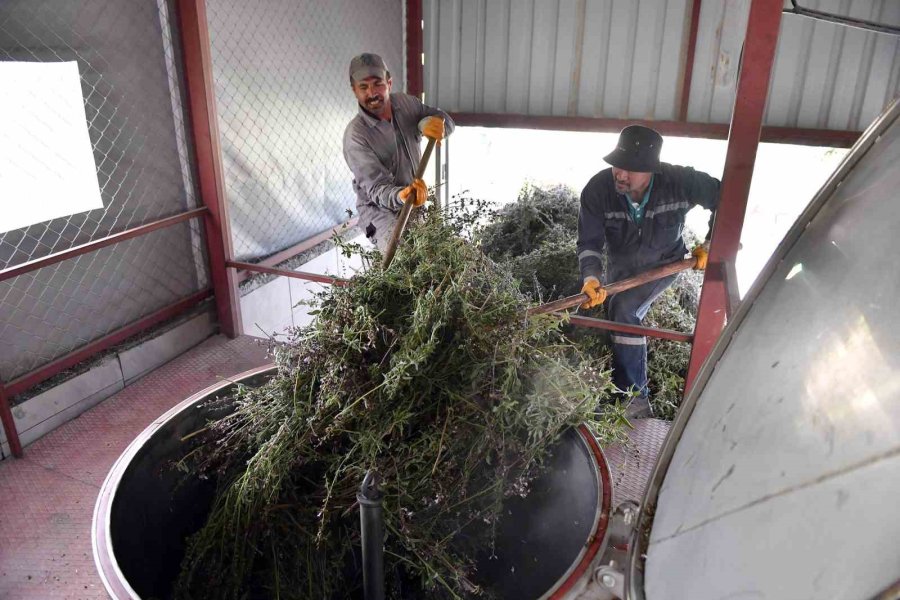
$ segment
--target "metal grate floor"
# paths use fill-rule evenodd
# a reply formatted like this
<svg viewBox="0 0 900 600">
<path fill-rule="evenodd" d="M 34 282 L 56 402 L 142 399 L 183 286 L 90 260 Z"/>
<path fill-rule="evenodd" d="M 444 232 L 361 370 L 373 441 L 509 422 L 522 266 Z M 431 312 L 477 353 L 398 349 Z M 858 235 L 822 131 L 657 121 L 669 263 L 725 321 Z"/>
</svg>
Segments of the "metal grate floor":
<svg viewBox="0 0 900 600">
<path fill-rule="evenodd" d="M 623 501 L 631 500 L 638 503 L 642 500 L 644 489 L 652 473 L 656 460 L 670 427 L 671 422 L 655 419 L 639 419 L 632 422 L 633 428 L 629 433 L 629 440 L 627 444 L 603 448 L 610 469 L 613 486 L 613 509 Z"/>
<path fill-rule="evenodd" d="M 267 363 L 264 349 L 255 338 L 243 337 L 231 341 L 217 335 L 153 372 L 26 448 L 24 459 L 0 461 L 0 600 L 102 599 L 107 597 L 93 562 L 90 531 L 95 499 L 110 467 L 135 436 L 161 414 L 190 395 L 222 379 Z M 604 448 L 612 474 L 614 506 L 627 498 L 639 501 L 670 424 L 650 419 L 635 421 L 628 445 Z"/>
</svg>

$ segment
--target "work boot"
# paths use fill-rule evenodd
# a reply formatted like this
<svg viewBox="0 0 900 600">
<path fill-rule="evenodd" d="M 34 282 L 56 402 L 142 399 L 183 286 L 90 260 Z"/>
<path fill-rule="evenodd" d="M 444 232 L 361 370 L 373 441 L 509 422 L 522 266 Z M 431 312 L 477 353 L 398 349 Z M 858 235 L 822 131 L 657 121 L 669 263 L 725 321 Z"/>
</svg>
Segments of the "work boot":
<svg viewBox="0 0 900 600">
<path fill-rule="evenodd" d="M 629 419 L 634 419 L 651 418 L 653 415 L 648 396 L 638 396 L 633 398 L 626 409 L 625 415 Z"/>
</svg>

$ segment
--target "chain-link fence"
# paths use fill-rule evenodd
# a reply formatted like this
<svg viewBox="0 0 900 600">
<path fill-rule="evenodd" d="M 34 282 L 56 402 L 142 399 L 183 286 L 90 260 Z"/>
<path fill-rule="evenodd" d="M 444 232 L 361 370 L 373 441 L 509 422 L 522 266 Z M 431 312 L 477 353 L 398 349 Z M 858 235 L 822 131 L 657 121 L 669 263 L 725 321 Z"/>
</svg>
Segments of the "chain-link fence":
<svg viewBox="0 0 900 600">
<path fill-rule="evenodd" d="M 215 89 L 234 250 L 237 260 L 256 260 L 282 250 L 347 220 L 346 209 L 355 209 L 355 199 L 350 183 L 352 176 L 342 157 L 342 137 L 346 126 L 358 109 L 349 84 L 348 67 L 351 57 L 365 51 L 380 53 L 393 71 L 394 91 L 403 91 L 402 3 L 395 0 L 271 0 L 261 4 L 239 0 L 207 0 Z"/>
<path fill-rule="evenodd" d="M 5 0 L 0 3 L 0 60 L 21 63 L 76 62 L 102 207 L 0 233 L 0 269 L 6 269 L 165 217 L 197 207 L 182 105 L 181 61 L 172 22 L 174 13 L 168 0 Z M 0 282 L 0 379 L 9 381 L 101 336 L 209 286 L 204 244 L 198 220 L 162 229 Z M 12 206 L 16 198 L 4 198 Z"/>
</svg>

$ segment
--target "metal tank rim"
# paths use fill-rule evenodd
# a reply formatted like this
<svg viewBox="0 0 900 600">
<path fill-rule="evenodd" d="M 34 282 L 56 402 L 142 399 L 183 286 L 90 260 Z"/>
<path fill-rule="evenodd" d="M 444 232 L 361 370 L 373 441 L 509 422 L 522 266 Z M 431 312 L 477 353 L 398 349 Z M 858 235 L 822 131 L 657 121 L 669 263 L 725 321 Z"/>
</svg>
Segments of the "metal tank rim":
<svg viewBox="0 0 900 600">
<path fill-rule="evenodd" d="M 843 181 L 857 164 L 878 142 L 882 133 L 900 117 L 900 96 L 891 104 L 865 131 L 788 231 L 746 295 L 732 320 L 722 332 L 712 351 L 699 372 L 694 385 L 687 396 L 664 442 L 641 501 L 639 514 L 630 539 L 627 566 L 625 570 L 625 595 L 627 600 L 646 600 L 644 592 L 643 572 L 639 567 L 647 550 L 645 542 L 650 538 L 642 534 L 651 527 L 659 493 L 675 451 L 698 400 L 736 332 L 751 310 L 755 302 L 785 257 L 801 237 L 807 226 L 820 212 Z"/>
<path fill-rule="evenodd" d="M 200 402 L 218 391 L 252 377 L 274 371 L 277 367 L 271 364 L 248 370 L 209 386 L 185 399 L 157 418 L 132 440 L 110 469 L 100 489 L 94 509 L 91 528 L 93 558 L 102 582 L 109 596 L 116 600 L 141 600 L 124 575 L 116 559 L 111 538 L 111 508 L 123 476 L 137 454 L 158 430 L 177 415 L 196 406 Z M 612 506 L 612 479 L 607 461 L 597 440 L 584 424 L 576 428 L 591 457 L 599 489 L 598 494 L 599 503 L 590 535 L 581 551 L 570 567 L 539 600 L 560 600 L 578 592 L 586 585 L 591 575 L 591 565 L 602 552 L 607 543 L 609 522 Z"/>
<path fill-rule="evenodd" d="M 101 579 L 110 597 L 119 600 L 141 600 L 140 596 L 133 590 L 121 570 L 115 557 L 111 537 L 111 508 L 122 478 L 135 456 L 158 430 L 176 415 L 193 407 L 213 393 L 251 377 L 274 369 L 274 365 L 265 365 L 241 373 L 209 386 L 177 404 L 155 420 L 136 437 L 132 441 L 112 466 L 102 485 L 95 505 L 91 528 L 92 545 L 95 564 Z"/>
</svg>

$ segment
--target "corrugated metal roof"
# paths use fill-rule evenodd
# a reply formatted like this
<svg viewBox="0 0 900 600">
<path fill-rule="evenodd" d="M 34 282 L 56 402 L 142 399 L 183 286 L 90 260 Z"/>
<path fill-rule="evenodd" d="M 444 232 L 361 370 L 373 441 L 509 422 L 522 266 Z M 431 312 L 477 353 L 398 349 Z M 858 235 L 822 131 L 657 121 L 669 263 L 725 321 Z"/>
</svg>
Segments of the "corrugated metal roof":
<svg viewBox="0 0 900 600">
<path fill-rule="evenodd" d="M 424 0 L 425 93 L 427 101 L 454 112 L 660 120 L 677 121 L 689 35 L 692 0 Z M 792 15 L 784 15 L 765 125 L 856 131 L 864 128 L 900 90 L 900 37 L 875 33 Z M 687 121 L 694 123 L 728 123 L 732 109 L 739 59 L 749 11 L 749 0 L 706 0 L 701 6 Z M 895 0 L 802 0 L 806 7 L 900 25 L 900 3 Z"/>
</svg>

